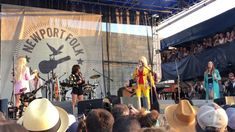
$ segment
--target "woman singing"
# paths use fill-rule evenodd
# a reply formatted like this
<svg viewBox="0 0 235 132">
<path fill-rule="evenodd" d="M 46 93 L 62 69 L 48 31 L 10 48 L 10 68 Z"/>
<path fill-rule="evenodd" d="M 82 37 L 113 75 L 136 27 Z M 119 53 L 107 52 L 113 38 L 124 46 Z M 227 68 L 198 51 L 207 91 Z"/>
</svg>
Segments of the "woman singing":
<svg viewBox="0 0 235 132">
<path fill-rule="evenodd" d="M 21 56 L 17 60 L 16 66 L 15 70 L 16 68 L 15 78 L 14 82 L 15 82 L 14 86 L 14 90 L 15 98 L 16 107 L 19 108 L 20 104 L 20 96 L 23 92 L 25 93 L 30 92 L 29 85 L 29 80 L 33 79 L 35 76 L 35 74 L 30 75 L 30 73 L 29 69 L 26 65 L 27 63 L 26 58 Z"/>
<path fill-rule="evenodd" d="M 71 91 L 72 97 L 72 102 L 73 112 L 75 107 L 75 106 L 77 102 L 78 101 L 82 101 L 83 99 L 83 92 L 82 85 L 83 85 L 85 81 L 82 76 L 82 73 L 80 71 L 80 66 L 78 65 L 73 65 L 72 69 L 72 73 L 69 77 L 69 83 L 72 88 L 72 93 Z"/>
<path fill-rule="evenodd" d="M 220 93 L 218 81 L 221 80 L 221 77 L 218 70 L 216 69 L 215 68 L 215 67 L 212 61 L 209 61 L 208 64 L 207 70 L 205 71 L 204 76 L 204 86 L 206 89 L 206 99 L 215 99 L 220 98 Z"/>
<path fill-rule="evenodd" d="M 151 87 L 149 86 L 155 87 L 155 86 L 152 74 L 151 75 L 151 70 L 148 66 L 147 60 L 143 55 L 139 60 L 139 64 L 135 70 L 133 74 L 133 78 L 136 80 L 137 84 L 136 93 L 137 97 L 139 97 L 139 101 L 143 91 L 143 95 L 145 98 L 143 100 L 143 107 L 144 107 L 149 110 L 150 108 L 150 89 Z M 150 81 L 149 83 L 148 80 Z M 148 84 L 150 83 L 150 85 Z"/>
</svg>

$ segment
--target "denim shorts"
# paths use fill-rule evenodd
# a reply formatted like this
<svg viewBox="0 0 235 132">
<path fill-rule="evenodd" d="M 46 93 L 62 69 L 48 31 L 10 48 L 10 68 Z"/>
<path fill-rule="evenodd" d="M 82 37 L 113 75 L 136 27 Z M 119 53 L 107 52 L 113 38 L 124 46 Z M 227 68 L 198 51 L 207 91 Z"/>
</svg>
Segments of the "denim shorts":
<svg viewBox="0 0 235 132">
<path fill-rule="evenodd" d="M 208 85 L 209 91 L 213 90 L 213 83 L 209 83 Z"/>
</svg>

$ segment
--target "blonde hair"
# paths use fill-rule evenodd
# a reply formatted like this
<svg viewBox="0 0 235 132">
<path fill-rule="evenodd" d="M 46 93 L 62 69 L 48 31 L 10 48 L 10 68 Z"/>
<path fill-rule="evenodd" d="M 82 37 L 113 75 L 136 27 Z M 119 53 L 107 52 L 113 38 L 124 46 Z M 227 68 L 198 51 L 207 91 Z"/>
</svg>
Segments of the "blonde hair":
<svg viewBox="0 0 235 132">
<path fill-rule="evenodd" d="M 140 61 L 145 65 L 143 66 L 148 66 L 148 63 L 146 57 L 142 56 L 139 58 L 139 62 Z"/>
<path fill-rule="evenodd" d="M 24 71 L 25 72 L 27 61 L 25 57 L 24 56 L 20 56 L 17 60 L 16 67 L 16 76 L 15 74 L 16 78 L 15 77 L 16 81 L 18 81 L 22 79 L 23 75 Z"/>
</svg>

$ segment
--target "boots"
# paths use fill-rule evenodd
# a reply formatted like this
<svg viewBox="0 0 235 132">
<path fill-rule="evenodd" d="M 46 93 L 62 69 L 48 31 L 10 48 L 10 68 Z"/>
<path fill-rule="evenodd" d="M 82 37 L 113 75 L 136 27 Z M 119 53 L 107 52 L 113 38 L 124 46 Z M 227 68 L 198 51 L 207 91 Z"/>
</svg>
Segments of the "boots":
<svg viewBox="0 0 235 132">
<path fill-rule="evenodd" d="M 148 98 L 146 97 L 142 97 L 142 104 L 143 108 L 147 109 L 145 110 L 150 110 L 149 101 L 148 103 Z"/>
</svg>

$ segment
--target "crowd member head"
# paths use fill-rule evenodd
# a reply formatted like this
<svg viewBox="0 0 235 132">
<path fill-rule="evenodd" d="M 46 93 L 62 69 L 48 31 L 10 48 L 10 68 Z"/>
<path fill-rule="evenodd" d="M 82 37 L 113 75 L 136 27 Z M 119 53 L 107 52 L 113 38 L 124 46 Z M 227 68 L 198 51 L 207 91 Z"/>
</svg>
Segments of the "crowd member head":
<svg viewBox="0 0 235 132">
<path fill-rule="evenodd" d="M 18 124 L 14 121 L 10 120 L 5 120 L 3 121 L 4 120 L 0 121 L 0 131 L 3 132 L 28 132 L 24 127 Z"/>
<path fill-rule="evenodd" d="M 209 103 L 211 104 L 202 105 L 198 111 L 197 116 L 197 123 L 198 123 L 196 127 L 197 131 L 208 132 L 224 132 L 226 129 L 228 122 L 228 118 L 226 114 L 225 110 L 216 104 L 214 103 Z"/>
<path fill-rule="evenodd" d="M 121 117 L 129 115 L 129 107 L 128 109 L 127 105 L 123 104 L 117 104 L 113 107 L 112 112 L 113 116 L 115 120 Z"/>
<path fill-rule="evenodd" d="M 197 131 L 195 129 L 196 122 L 196 118 L 195 117 L 197 112 L 197 108 L 192 106 L 189 102 L 188 100 L 180 100 L 179 104 L 169 105 L 171 106 L 166 107 L 165 111 L 165 115 L 166 119 L 171 127 L 175 130 L 178 131 L 186 132 L 188 131 L 193 132 Z"/>
<path fill-rule="evenodd" d="M 111 113 L 106 110 L 102 109 L 93 109 L 92 111 L 88 113 L 86 120 L 87 132 L 112 132 L 113 122 L 114 124 L 114 119 Z"/>
<path fill-rule="evenodd" d="M 68 129 L 67 128 L 66 132 L 86 132 L 86 128 L 85 115 L 84 114 L 80 116 L 76 119 L 78 120 L 76 121 L 70 125 Z"/>
<path fill-rule="evenodd" d="M 0 110 L 0 132 L 27 132 L 27 130 L 22 126 L 16 123 L 15 121 L 11 120 L 7 120 L 2 112 Z"/>
<path fill-rule="evenodd" d="M 231 81 L 235 81 L 234 73 L 232 72 L 230 72 L 229 75 L 229 80 Z"/>
<path fill-rule="evenodd" d="M 27 130 L 32 131 L 51 131 L 64 132 L 67 130 L 69 123 L 69 119 L 68 115 L 66 111 L 59 107 L 54 106 L 48 99 L 43 98 L 41 99 L 36 99 L 30 103 L 23 115 L 18 121 L 18 123 L 24 126 Z"/>
<path fill-rule="evenodd" d="M 229 132 L 235 132 L 235 105 L 234 107 L 230 107 L 226 109 L 226 111 L 228 118 L 228 127 L 227 127 Z"/>
<path fill-rule="evenodd" d="M 113 126 L 113 132 L 139 132 L 139 131 L 141 128 L 139 123 L 137 119 L 133 117 L 127 116 L 126 117 L 122 117 L 120 118 L 116 121 L 115 122 Z"/>
<path fill-rule="evenodd" d="M 159 114 L 156 110 L 152 110 L 151 112 L 146 114 L 146 115 L 141 117 L 139 121 L 141 125 L 141 127 L 154 127 L 156 125 L 158 118 Z"/>
<path fill-rule="evenodd" d="M 170 131 L 165 128 L 163 127 L 158 127 L 154 128 L 153 127 L 149 128 L 143 128 L 138 132 L 168 132 Z"/>
</svg>

